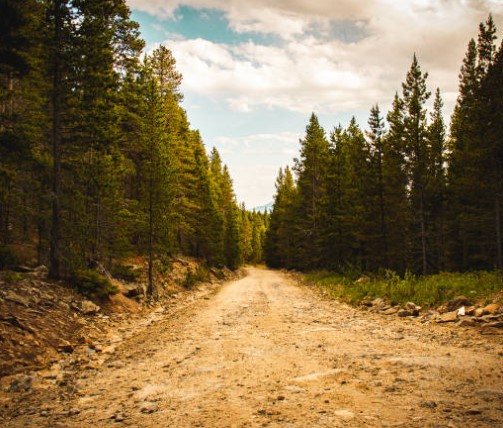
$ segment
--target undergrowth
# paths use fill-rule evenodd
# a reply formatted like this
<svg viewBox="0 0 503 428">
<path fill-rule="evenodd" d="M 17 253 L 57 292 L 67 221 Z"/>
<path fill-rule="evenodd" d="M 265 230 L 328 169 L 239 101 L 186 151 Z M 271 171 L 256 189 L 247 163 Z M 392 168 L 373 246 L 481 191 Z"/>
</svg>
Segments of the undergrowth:
<svg viewBox="0 0 503 428">
<path fill-rule="evenodd" d="M 327 271 L 319 271 L 306 274 L 305 278 L 306 282 L 320 287 L 333 297 L 352 304 L 357 304 L 365 300 L 380 297 L 385 298 L 393 304 L 404 304 L 408 302 L 412 302 L 423 307 L 431 307 L 440 305 L 458 296 L 462 295 L 472 300 L 483 300 L 494 294 L 503 290 L 503 271 L 489 272 L 485 271 L 465 273 L 444 273 L 428 276 L 417 276 L 407 273 L 402 277 L 392 271 L 386 271 L 382 277 L 369 278 L 365 277 L 356 281 L 346 276 Z"/>
<path fill-rule="evenodd" d="M 0 270 L 4 269 L 8 269 L 13 267 L 19 264 L 19 260 L 15 253 L 9 248 L 5 246 L 0 246 Z"/>
<path fill-rule="evenodd" d="M 23 275 L 20 273 L 8 270 L 4 270 L 6 271 L 0 271 L 0 280 L 5 282 L 8 284 L 15 284 L 19 282 L 23 279 Z"/>
<path fill-rule="evenodd" d="M 208 282 L 211 278 L 210 271 L 206 266 L 202 265 L 198 265 L 194 271 L 189 265 L 187 270 L 186 275 L 181 285 L 185 288 L 192 288 L 197 284 L 201 282 Z"/>
<path fill-rule="evenodd" d="M 111 295 L 117 294 L 119 290 L 116 286 L 111 283 L 109 279 L 95 271 L 90 269 L 82 269 L 74 272 L 70 279 L 72 284 L 76 287 L 79 292 L 90 297 L 102 298 Z"/>
<path fill-rule="evenodd" d="M 127 282 L 133 282 L 138 281 L 142 273 L 140 269 L 136 269 L 134 266 L 117 264 L 113 266 L 110 273 L 115 278 L 123 280 Z"/>
</svg>

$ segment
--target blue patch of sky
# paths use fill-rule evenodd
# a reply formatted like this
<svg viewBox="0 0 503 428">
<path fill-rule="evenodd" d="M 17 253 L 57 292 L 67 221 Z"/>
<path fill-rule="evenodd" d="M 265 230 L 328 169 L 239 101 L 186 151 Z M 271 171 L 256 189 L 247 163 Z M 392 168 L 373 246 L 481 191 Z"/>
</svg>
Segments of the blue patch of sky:
<svg viewBox="0 0 503 428">
<path fill-rule="evenodd" d="M 235 45 L 250 41 L 263 45 L 270 45 L 277 42 L 278 38 L 272 34 L 265 34 L 253 32 L 237 32 L 230 27 L 228 19 L 223 11 L 217 9 L 201 8 L 195 8 L 181 5 L 174 12 L 173 17 L 163 18 L 153 16 L 146 12 L 135 10 L 132 11 L 132 19 L 140 23 L 142 36 L 149 45 L 162 42 L 166 40 L 178 38 L 191 39 L 200 38 L 217 43 L 222 43 L 230 45 Z"/>
<path fill-rule="evenodd" d="M 279 108 L 270 109 L 266 108 L 258 108 L 246 113 L 232 110 L 226 103 L 210 99 L 206 96 L 192 93 L 186 93 L 183 106 L 187 111 L 191 126 L 195 129 L 199 129 L 206 144 L 211 147 L 217 139 L 223 135 L 232 138 L 244 137 L 256 134 L 275 134 L 285 132 L 293 132 L 303 135 L 311 113 L 302 113 Z M 315 111 L 328 136 L 335 126 L 340 124 L 345 128 L 354 114 L 361 128 L 365 129 L 368 119 L 369 111 L 358 111 L 334 113 L 327 113 Z"/>
</svg>

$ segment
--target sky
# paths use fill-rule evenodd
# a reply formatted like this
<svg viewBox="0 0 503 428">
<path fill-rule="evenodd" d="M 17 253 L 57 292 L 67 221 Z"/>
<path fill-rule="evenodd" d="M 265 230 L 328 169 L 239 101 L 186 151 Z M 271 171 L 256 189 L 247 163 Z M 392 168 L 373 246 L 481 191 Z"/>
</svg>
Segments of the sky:
<svg viewBox="0 0 503 428">
<path fill-rule="evenodd" d="M 492 14 L 498 30 L 499 42 L 503 33 L 503 0 L 188 0 L 126 0 L 132 11 L 132 18 L 138 22 L 149 52 L 162 44 L 172 51 L 183 76 L 182 91 L 184 95 L 182 106 L 187 112 L 193 129 L 199 129 L 208 151 L 214 146 L 218 149 L 232 176 L 237 199 L 251 208 L 271 202 L 275 191 L 274 184 L 279 168 L 291 164 L 299 149 L 299 144 L 312 111 L 317 115 L 327 134 L 337 125 L 346 126 L 354 115 L 362 129 L 366 128 L 370 107 L 378 103 L 384 117 L 391 105 L 395 92 L 399 92 L 415 52 L 423 71 L 428 72 L 428 88 L 433 93 L 439 86 L 444 102 L 444 116 L 448 122 L 457 97 L 459 71 L 469 40 L 477 37 L 479 24 Z"/>
</svg>

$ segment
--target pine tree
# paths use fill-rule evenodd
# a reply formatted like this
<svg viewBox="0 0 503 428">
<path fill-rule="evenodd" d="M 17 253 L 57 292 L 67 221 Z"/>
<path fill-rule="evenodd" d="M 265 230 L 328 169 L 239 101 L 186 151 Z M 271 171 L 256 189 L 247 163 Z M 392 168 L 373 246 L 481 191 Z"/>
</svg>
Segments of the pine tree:
<svg viewBox="0 0 503 428">
<path fill-rule="evenodd" d="M 51 128 L 51 138 L 53 165 L 52 180 L 52 218 L 50 248 L 50 257 L 49 276 L 57 280 L 61 275 L 62 252 L 61 247 L 61 232 L 62 214 L 61 201 L 62 197 L 61 182 L 62 132 L 63 98 L 70 88 L 65 88 L 64 79 L 69 73 L 68 67 L 67 48 L 73 43 L 69 5 L 67 0 L 51 0 L 49 4 L 50 37 L 49 41 L 50 61 L 50 75 L 52 79 L 51 98 L 52 117 Z"/>
<path fill-rule="evenodd" d="M 487 75 L 492 64 L 496 56 L 496 50 L 495 41 L 497 38 L 496 33 L 497 31 L 491 13 L 485 23 L 480 23 L 479 28 L 479 33 L 477 46 L 478 50 L 478 61 L 477 70 L 479 81 L 483 79 Z"/>
<path fill-rule="evenodd" d="M 447 246 L 449 269 L 468 269 L 468 243 L 469 239 L 468 225 L 476 223 L 476 218 L 466 208 L 470 198 L 478 198 L 479 192 L 472 188 L 477 185 L 468 173 L 468 166 L 470 155 L 471 141 L 471 137 L 475 131 L 473 117 L 477 108 L 476 95 L 479 88 L 477 66 L 477 46 L 475 41 L 471 38 L 460 72 L 459 96 L 451 119 L 449 151 L 448 187 L 447 191 L 449 224 L 447 225 L 448 241 Z"/>
<path fill-rule="evenodd" d="M 376 216 L 379 220 L 379 229 L 377 245 L 373 246 L 372 251 L 376 260 L 378 267 L 389 267 L 388 244 L 388 231 L 387 208 L 385 198 L 386 189 L 384 179 L 385 158 L 384 139 L 385 132 L 383 119 L 380 115 L 380 111 L 378 105 L 374 105 L 371 109 L 368 123 L 369 129 L 367 136 L 369 140 L 371 156 L 371 167 L 373 171 L 373 176 L 377 178 L 373 180 L 375 185 L 373 191 L 375 198 Z M 372 185 L 369 182 L 368 186 Z"/>
<path fill-rule="evenodd" d="M 248 212 L 244 204 L 240 205 L 240 221 L 241 231 L 240 231 L 242 242 L 242 263 L 252 262 L 253 256 L 253 248 L 252 244 L 253 238 L 253 224 L 251 218 L 251 213 Z"/>
<path fill-rule="evenodd" d="M 391 111 L 386 115 L 389 128 L 383 142 L 383 180 L 385 191 L 385 201 L 388 223 L 388 246 L 389 268 L 401 273 L 405 272 L 410 258 L 410 244 L 409 240 L 410 218 L 410 211 L 407 196 L 408 181 L 405 166 L 404 116 L 405 114 L 403 101 L 395 93 Z"/>
<path fill-rule="evenodd" d="M 109 237 L 117 234 L 115 227 L 122 197 L 120 187 L 123 178 L 115 175 L 123 170 L 119 144 L 121 138 L 117 105 L 121 78 L 118 69 L 127 72 L 138 56 L 143 44 L 138 38 L 138 25 L 129 19 L 129 10 L 123 1 L 109 2 L 98 2 L 90 0 L 80 0 L 72 3 L 72 11 L 79 20 L 79 25 L 75 25 L 74 59 L 73 78 L 75 83 L 72 93 L 72 139 L 66 143 L 66 158 L 76 180 L 72 184 L 74 191 L 67 196 L 67 207 L 77 204 L 84 207 L 84 212 L 80 212 L 79 225 L 66 222 L 65 235 L 78 242 L 79 251 L 85 255 L 84 263 L 90 260 L 105 261 L 112 257 L 107 244 Z M 79 235 L 71 236 L 74 229 L 79 229 Z M 82 263 L 75 254 L 77 264 Z"/>
<path fill-rule="evenodd" d="M 501 221 L 497 221 L 500 209 L 498 184 L 500 181 L 498 145 L 492 136 L 497 125 L 489 120 L 492 110 L 497 104 L 493 94 L 497 94 L 498 82 L 489 78 L 490 71 L 497 68 L 495 61 L 497 57 L 494 43 L 496 30 L 490 15 L 488 20 L 479 27 L 478 44 L 471 40 L 460 72 L 460 94 L 452 119 L 448 179 L 449 217 L 448 231 L 449 237 L 449 267 L 458 269 L 489 268 L 499 264 L 499 255 L 501 251 L 501 240 L 497 238 L 501 229 Z"/>
<path fill-rule="evenodd" d="M 273 267 L 285 267 L 289 268 L 298 267 L 299 262 L 297 249 L 298 233 L 294 222 L 297 198 L 297 191 L 291 171 L 287 166 L 284 171 L 280 168 L 276 182 L 276 193 L 274 199 L 274 204 L 267 229 L 265 234 L 264 251 L 265 260 L 268 266 Z"/>
<path fill-rule="evenodd" d="M 425 276 L 429 270 L 429 254 L 427 230 L 427 219 L 426 182 L 428 178 L 428 172 L 427 168 L 429 153 L 427 141 L 426 109 L 425 104 L 430 95 L 426 87 L 426 80 L 429 73 L 422 73 L 416 55 L 414 55 L 412 64 L 406 77 L 406 81 L 402 84 L 405 113 L 404 120 L 404 148 L 407 161 L 406 165 L 409 177 L 411 211 L 413 218 L 413 243 L 419 241 L 419 258 L 421 267 L 420 272 Z"/>
<path fill-rule="evenodd" d="M 239 209 L 235 199 L 231 177 L 227 166 L 224 166 L 222 176 L 221 187 L 223 198 L 223 206 L 225 230 L 224 235 L 224 248 L 227 268 L 228 267 L 233 270 L 237 269 L 241 264 L 243 259 L 242 255 L 243 251 Z"/>
<path fill-rule="evenodd" d="M 49 202 L 48 195 L 50 159 L 47 154 L 46 137 L 46 125 L 49 120 L 48 113 L 48 85 L 45 67 L 47 50 L 44 44 L 45 31 L 44 26 L 44 10 L 41 4 L 33 0 L 1 0 L 0 5 L 0 80 L 0 243 L 25 242 L 37 235 L 37 259 L 40 261 L 47 242 L 47 213 Z"/>
<path fill-rule="evenodd" d="M 482 129 L 482 138 L 481 142 L 484 168 L 484 178 L 487 184 L 487 191 L 488 205 L 494 208 L 488 211 L 493 212 L 493 228 L 488 223 L 489 236 L 493 235 L 493 245 L 488 244 L 488 259 L 493 261 L 495 268 L 503 269 L 503 245 L 502 226 L 503 220 L 502 216 L 503 184 L 503 42 L 490 63 L 487 74 L 481 83 L 481 98 L 483 109 L 479 111 L 479 123 Z M 487 26 L 492 22 L 491 16 Z"/>
<path fill-rule="evenodd" d="M 326 211 L 326 217 L 330 220 L 330 224 L 325 235 L 326 239 L 325 252 L 330 258 L 324 264 L 338 270 L 350 265 L 357 268 L 369 269 L 372 263 L 371 247 L 376 238 L 375 225 L 372 209 L 375 204 L 373 196 L 375 177 L 372 173 L 370 159 L 370 150 L 362 132 L 353 116 L 347 129 L 337 128 L 331 134 L 331 148 L 330 167 L 328 175 L 328 205 Z"/>
<path fill-rule="evenodd" d="M 211 171 L 209 162 L 202 144 L 201 143 L 195 154 L 198 174 L 196 182 L 197 186 L 195 197 L 195 201 L 199 210 L 195 218 L 195 229 L 196 233 L 194 239 L 195 245 L 197 249 L 194 255 L 201 258 L 205 259 L 210 266 L 214 266 L 221 267 L 225 265 L 224 242 L 224 217 L 218 205 L 215 186 L 211 178 Z"/>
<path fill-rule="evenodd" d="M 144 194 L 145 201 L 144 205 L 147 223 L 148 249 L 149 294 L 154 293 L 153 268 L 154 262 L 160 252 L 170 253 L 173 233 L 172 222 L 172 207 L 175 195 L 172 183 L 175 173 L 174 158 L 171 146 L 172 136 L 168 131 L 168 122 L 167 107 L 170 94 L 160 76 L 159 69 L 163 69 L 165 65 L 159 61 L 155 51 L 152 56 L 145 59 L 144 74 L 144 80 L 145 110 L 143 114 L 143 124 L 141 133 L 143 145 L 144 160 L 141 165 L 142 170 L 141 175 L 145 183 Z"/>
<path fill-rule="evenodd" d="M 297 182 L 299 206 L 298 216 L 299 220 L 297 224 L 300 236 L 304 236 L 298 249 L 300 264 L 305 268 L 317 266 L 321 263 L 323 256 L 322 246 L 324 223 L 323 213 L 326 202 L 326 186 L 325 179 L 328 167 L 329 148 L 323 128 L 321 127 L 315 114 L 313 113 L 306 128 L 306 136 L 301 140 L 300 159 L 296 159 L 294 169 L 298 177 Z"/>
<path fill-rule="evenodd" d="M 428 128 L 428 143 L 430 155 L 428 163 L 427 178 L 425 192 L 427 196 L 428 202 L 427 210 L 430 214 L 429 229 L 430 242 L 432 250 L 432 263 L 434 268 L 438 271 L 444 269 L 446 264 L 445 259 L 445 193 L 446 195 L 445 157 L 446 131 L 442 113 L 443 102 L 440 94 L 440 90 L 437 87 L 431 118 L 431 122 Z"/>
<path fill-rule="evenodd" d="M 252 235 L 251 244 L 252 252 L 249 259 L 249 262 L 256 264 L 260 263 L 264 261 L 264 244 L 266 228 L 264 216 L 261 213 L 253 212 L 250 213 L 251 217 L 252 227 Z"/>
</svg>

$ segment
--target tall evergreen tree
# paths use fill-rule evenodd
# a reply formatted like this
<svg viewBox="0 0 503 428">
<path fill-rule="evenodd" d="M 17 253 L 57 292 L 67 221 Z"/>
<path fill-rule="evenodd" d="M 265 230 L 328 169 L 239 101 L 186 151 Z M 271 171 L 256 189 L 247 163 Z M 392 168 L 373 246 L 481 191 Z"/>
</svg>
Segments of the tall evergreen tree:
<svg viewBox="0 0 503 428">
<path fill-rule="evenodd" d="M 472 118 L 477 108 L 476 95 L 478 91 L 477 52 L 477 46 L 475 41 L 471 38 L 460 72 L 459 96 L 451 120 L 449 149 L 448 190 L 448 211 L 449 215 L 447 252 L 448 250 L 449 269 L 465 269 L 469 266 L 468 255 L 469 251 L 468 244 L 468 225 L 476 222 L 474 216 L 465 208 L 471 198 L 478 198 L 480 192 L 473 189 L 477 184 L 468 173 L 468 163 L 470 159 L 470 150 L 473 146 L 470 141 L 475 129 Z"/>
<path fill-rule="evenodd" d="M 305 138 L 301 140 L 300 158 L 295 161 L 295 171 L 298 176 L 297 180 L 299 207 L 299 220 L 296 224 L 303 239 L 298 250 L 300 259 L 303 267 L 310 267 L 318 265 L 323 257 L 321 243 L 323 239 L 324 221 L 323 213 L 326 202 L 326 184 L 325 179 L 328 167 L 329 147 L 324 131 L 314 113 L 313 113 L 306 128 Z"/>
<path fill-rule="evenodd" d="M 395 93 L 391 111 L 386 115 L 389 128 L 383 142 L 383 180 L 385 191 L 384 195 L 388 222 L 388 252 L 389 268 L 402 273 L 407 269 L 410 258 L 410 243 L 409 239 L 410 219 L 410 214 L 407 196 L 408 179 L 405 167 L 404 144 L 404 103 Z"/>
<path fill-rule="evenodd" d="M 427 230 L 427 219 L 426 182 L 428 178 L 428 164 L 429 150 L 427 138 L 427 121 L 425 104 L 430 95 L 426 87 L 426 81 L 428 74 L 421 71 L 416 55 L 414 55 L 412 64 L 407 74 L 405 82 L 402 84 L 405 113 L 404 120 L 404 148 L 407 161 L 406 165 L 409 177 L 411 213 L 413 217 L 413 243 L 418 242 L 420 266 L 420 272 L 425 276 L 429 270 L 429 254 Z M 414 251 L 414 259 L 418 252 Z"/>
<path fill-rule="evenodd" d="M 501 222 L 495 220 L 499 215 L 500 205 L 498 201 L 499 165 L 498 145 L 492 136 L 499 125 L 488 120 L 492 113 L 488 113 L 496 106 L 494 95 L 498 93 L 498 83 L 489 77 L 491 70 L 497 70 L 495 40 L 495 30 L 491 15 L 479 28 L 478 44 L 471 40 L 460 72 L 460 93 L 452 119 L 448 179 L 449 217 L 449 267 L 463 270 L 471 268 L 489 268 L 499 264 L 498 255 L 501 251 L 501 240 L 497 238 Z"/>
<path fill-rule="evenodd" d="M 44 9 L 39 2 L 32 0 L 1 0 L 0 5 L 1 14 L 0 31 L 0 244 L 7 244 L 20 240 L 25 241 L 35 235 L 37 236 L 38 258 L 42 257 L 47 241 L 47 211 L 49 203 L 48 194 L 50 158 L 47 154 L 46 135 L 46 124 L 49 120 L 48 111 L 48 88 L 47 75 L 45 67 L 47 51 L 45 45 Z"/>
<path fill-rule="evenodd" d="M 493 227 L 488 225 L 489 235 L 493 234 L 492 245 L 488 244 L 488 259 L 493 261 L 494 266 L 503 269 L 503 238 L 502 234 L 503 224 L 502 208 L 503 200 L 503 42 L 490 64 L 487 74 L 481 83 L 481 98 L 483 109 L 479 111 L 478 122 L 482 129 L 482 138 L 480 142 L 482 149 L 484 178 L 487 186 L 488 205 L 493 207 L 488 211 L 493 213 Z"/>
<path fill-rule="evenodd" d="M 205 259 L 209 265 L 221 267 L 225 265 L 226 261 L 224 251 L 224 218 L 216 196 L 217 190 L 211 176 L 211 171 L 209 161 L 206 155 L 203 144 L 201 144 L 196 152 L 196 160 L 198 167 L 197 185 L 195 202 L 199 208 L 195 220 L 195 243 L 197 250 L 194 255 Z"/>
<path fill-rule="evenodd" d="M 274 204 L 265 238 L 264 250 L 266 263 L 272 267 L 285 267 L 289 268 L 298 267 L 298 253 L 296 244 L 299 238 L 297 237 L 298 231 L 295 226 L 295 214 L 297 198 L 297 191 L 290 168 L 286 167 L 284 171 L 280 168 L 276 182 L 276 193 L 274 199 Z"/>
<path fill-rule="evenodd" d="M 380 260 L 376 260 L 378 266 L 383 267 L 389 267 L 388 245 L 388 230 L 387 209 L 385 197 L 386 191 L 384 178 L 385 158 L 384 138 L 385 132 L 383 119 L 380 115 L 380 111 L 377 104 L 371 108 L 368 124 L 369 128 L 367 135 L 369 140 L 371 155 L 371 166 L 373 171 L 375 187 L 374 188 L 376 215 L 379 220 L 379 230 L 377 242 L 372 249 L 374 253 Z"/>
<path fill-rule="evenodd" d="M 442 112 L 443 102 L 440 94 L 440 90 L 437 87 L 431 118 L 431 122 L 428 128 L 428 143 L 430 155 L 428 163 L 426 187 L 425 192 L 427 196 L 428 202 L 427 210 L 430 216 L 429 223 L 429 232 L 432 255 L 431 260 L 435 270 L 443 270 L 446 264 L 445 257 L 445 202 L 446 188 L 445 165 L 446 160 L 445 155 L 446 131 Z"/>
<path fill-rule="evenodd" d="M 61 201 L 62 197 L 61 180 L 62 132 L 63 99 L 70 89 L 65 85 L 66 77 L 69 73 L 69 57 L 70 47 L 73 43 L 69 2 L 65 0 L 51 0 L 49 4 L 49 26 L 50 36 L 48 45 L 50 53 L 50 75 L 52 79 L 51 98 L 52 117 L 51 130 L 51 137 L 53 169 L 52 176 L 52 218 L 50 248 L 50 258 L 49 275 L 57 280 L 61 275 L 61 232 L 62 214 Z"/>
</svg>

